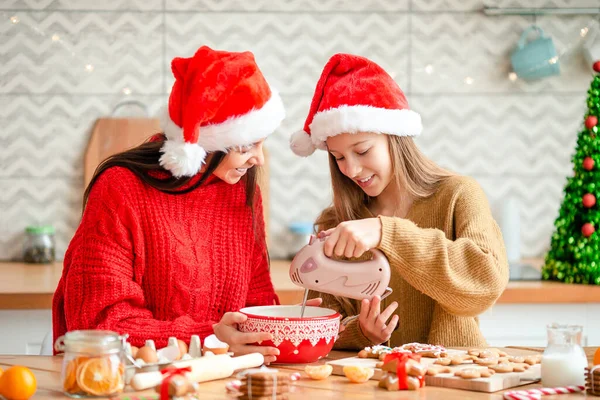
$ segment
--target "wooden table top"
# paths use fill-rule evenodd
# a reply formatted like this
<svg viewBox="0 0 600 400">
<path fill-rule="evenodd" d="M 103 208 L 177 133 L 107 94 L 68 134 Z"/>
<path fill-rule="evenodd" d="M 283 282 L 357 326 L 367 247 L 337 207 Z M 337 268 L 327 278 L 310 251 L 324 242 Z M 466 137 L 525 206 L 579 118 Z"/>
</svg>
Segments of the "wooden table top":
<svg viewBox="0 0 600 400">
<path fill-rule="evenodd" d="M 51 309 L 52 297 L 62 273 L 62 262 L 44 265 L 6 262 L 0 262 L 0 309 Z M 567 284 L 544 281 L 511 281 L 497 303 L 535 303 L 539 304 L 562 303 L 600 303 L 600 286 Z M 271 260 L 271 273 L 273 282 L 282 304 L 296 304 L 302 301 L 303 289 L 293 284 L 289 278 L 288 273 L 290 261 L 286 260 Z M 534 265 L 539 264 L 539 260 L 523 260 Z"/>
<path fill-rule="evenodd" d="M 434 399 L 457 400 L 502 399 L 502 391 L 491 394 L 428 386 L 416 391 L 389 392 L 377 387 L 378 382 L 372 381 L 361 384 L 350 383 L 345 377 L 337 376 L 331 376 L 323 381 L 313 381 L 304 376 L 294 383 L 290 392 L 289 399 L 353 399 Z M 64 399 L 69 398 L 61 393 L 60 373 L 62 362 L 62 357 L 40 356 L 22 356 L 0 355 L 0 368 L 6 369 L 12 365 L 21 365 L 29 367 L 36 376 L 38 389 L 33 398 L 40 399 Z M 234 378 L 228 378 L 221 380 L 201 383 L 200 398 L 231 400 L 233 398 L 228 396 L 225 389 L 226 382 Z M 124 393 L 120 395 L 120 399 L 130 399 L 157 398 L 155 390 L 148 390 L 141 392 L 131 392 L 131 388 L 127 387 Z M 320 363 L 329 360 L 355 356 L 356 352 L 346 352 L 334 351 Z M 549 400 L 555 399 L 564 400 L 579 398 L 584 398 L 584 394 L 570 394 L 572 395 L 547 396 L 543 398 Z M 282 371 L 303 371 L 304 365 L 290 365 L 288 366 L 273 366 Z M 540 387 L 540 383 L 517 387 L 522 390 Z M 595 348 L 585 348 L 588 359 L 592 359 Z M 510 353 L 520 352 L 527 348 L 514 347 L 506 350 Z M 534 349 L 529 348 L 526 350 L 542 352 L 542 349 Z"/>
</svg>

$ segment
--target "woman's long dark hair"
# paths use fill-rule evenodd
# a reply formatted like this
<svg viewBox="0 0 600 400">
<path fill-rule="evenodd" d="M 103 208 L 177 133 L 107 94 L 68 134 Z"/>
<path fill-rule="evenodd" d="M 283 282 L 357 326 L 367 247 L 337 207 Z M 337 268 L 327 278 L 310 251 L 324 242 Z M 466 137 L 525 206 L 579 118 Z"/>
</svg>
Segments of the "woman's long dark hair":
<svg viewBox="0 0 600 400">
<path fill-rule="evenodd" d="M 165 177 L 152 176 L 151 172 L 168 172 L 159 164 L 160 152 L 166 138 L 163 134 L 153 136 L 152 140 L 144 143 L 136 147 L 109 157 L 100 164 L 96 169 L 93 176 L 84 193 L 83 200 L 83 209 L 87 203 L 91 189 L 101 174 L 109 168 L 116 166 L 125 167 L 131 171 L 145 183 L 158 190 L 175 195 L 187 193 L 202 185 L 215 170 L 225 157 L 225 152 L 214 152 L 201 178 L 192 185 L 183 189 L 190 181 L 192 177 L 176 178 L 169 174 Z M 246 175 L 242 178 L 245 182 L 246 192 L 246 204 L 250 207 L 254 221 L 254 212 L 255 192 L 257 181 L 257 166 L 247 170 Z"/>
</svg>

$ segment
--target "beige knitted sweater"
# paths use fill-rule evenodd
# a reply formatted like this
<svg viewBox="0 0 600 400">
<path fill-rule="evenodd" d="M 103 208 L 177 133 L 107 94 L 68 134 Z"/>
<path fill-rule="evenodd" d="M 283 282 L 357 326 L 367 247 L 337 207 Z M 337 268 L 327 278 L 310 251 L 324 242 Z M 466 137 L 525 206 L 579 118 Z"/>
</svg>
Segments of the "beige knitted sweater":
<svg viewBox="0 0 600 400">
<path fill-rule="evenodd" d="M 386 306 L 395 300 L 400 304 L 396 312 L 399 317 L 398 326 L 391 338 L 389 345 L 394 346 L 412 342 L 436 344 L 447 346 L 484 346 L 486 342 L 479 328 L 478 315 L 490 308 L 502 293 L 508 282 L 509 270 L 503 240 L 498 226 L 492 216 L 486 196 L 475 180 L 467 177 L 454 176 L 444 180 L 434 195 L 429 198 L 415 201 L 404 218 L 378 216 L 382 223 L 382 238 L 378 248 L 383 251 L 389 260 L 392 271 L 390 286 L 394 291 L 384 302 Z M 358 349 L 373 344 L 362 334 L 358 320 L 354 320 L 347 325 L 334 346 L 338 349 Z M 344 318 L 359 313 L 359 301 L 340 299 L 328 294 L 311 292 L 310 297 L 323 297 L 323 306 L 339 311 Z"/>
</svg>

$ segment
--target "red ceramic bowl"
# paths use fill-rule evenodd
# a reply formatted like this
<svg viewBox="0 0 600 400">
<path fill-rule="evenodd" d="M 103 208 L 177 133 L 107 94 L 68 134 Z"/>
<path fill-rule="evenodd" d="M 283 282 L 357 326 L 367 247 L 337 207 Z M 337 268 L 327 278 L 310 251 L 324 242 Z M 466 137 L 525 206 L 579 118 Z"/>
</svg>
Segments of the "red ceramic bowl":
<svg viewBox="0 0 600 400">
<path fill-rule="evenodd" d="M 277 363 L 312 363 L 329 354 L 338 335 L 340 323 L 340 314 L 332 309 L 306 306 L 303 318 L 300 318 L 301 306 L 276 306 L 260 306 L 243 308 L 239 311 L 247 315 L 248 319 L 238 327 L 241 332 L 267 332 L 272 334 L 274 340 L 262 342 L 258 345 L 277 347 L 281 353 L 277 358 Z"/>
</svg>

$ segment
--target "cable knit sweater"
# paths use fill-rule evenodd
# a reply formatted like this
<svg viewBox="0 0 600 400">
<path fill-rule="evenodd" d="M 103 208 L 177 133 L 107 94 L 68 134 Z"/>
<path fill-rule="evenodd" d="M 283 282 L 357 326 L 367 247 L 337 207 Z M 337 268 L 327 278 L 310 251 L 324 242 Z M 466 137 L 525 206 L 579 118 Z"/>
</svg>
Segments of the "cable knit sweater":
<svg viewBox="0 0 600 400">
<path fill-rule="evenodd" d="M 212 176 L 201 186 L 186 194 L 166 194 L 145 184 L 126 168 L 112 167 L 105 171 L 93 186 L 80 224 L 66 252 L 63 273 L 53 299 L 53 322 L 54 340 L 67 331 L 79 329 L 103 329 L 129 334 L 129 343 L 141 347 L 147 339 L 155 340 L 157 347 L 165 347 L 170 335 L 189 342 L 190 336 L 196 334 L 203 338 L 213 333 L 212 325 L 220 320 L 225 312 L 236 311 L 245 306 L 279 303 L 271 282 L 265 241 L 264 222 L 260 194 L 254 208 L 256 235 L 253 230 L 251 210 L 245 205 L 246 195 L 243 183 L 232 185 Z"/>
<path fill-rule="evenodd" d="M 395 300 L 400 304 L 395 313 L 399 316 L 398 326 L 391 338 L 390 345 L 397 346 L 407 343 L 416 342 L 454 346 L 485 346 L 486 342 L 480 330 L 477 316 L 491 307 L 507 286 L 509 273 L 506 253 L 500 230 L 493 218 L 485 195 L 474 179 L 454 175 L 442 182 L 434 195 L 414 202 L 405 218 L 379 216 L 382 223 L 382 237 L 378 247 L 388 258 L 392 271 L 390 285 L 394 292 L 384 302 L 386 306 Z M 358 320 L 353 320 L 343 332 L 334 346 L 339 349 L 358 349 L 372 344 L 361 331 Z M 357 301 L 337 298 L 331 295 L 313 292 L 309 297 L 324 297 L 323 306 L 336 309 L 345 317 L 358 314 L 360 309 Z"/>
</svg>

